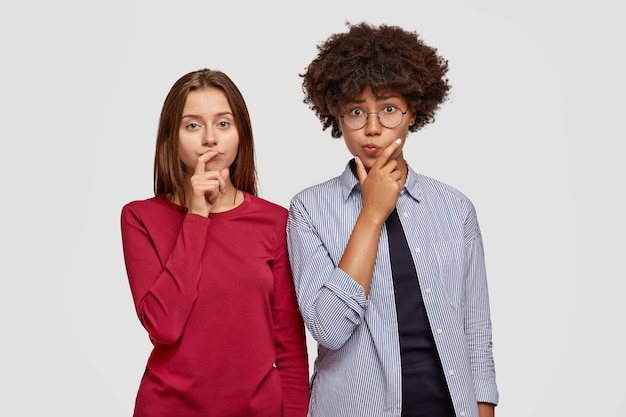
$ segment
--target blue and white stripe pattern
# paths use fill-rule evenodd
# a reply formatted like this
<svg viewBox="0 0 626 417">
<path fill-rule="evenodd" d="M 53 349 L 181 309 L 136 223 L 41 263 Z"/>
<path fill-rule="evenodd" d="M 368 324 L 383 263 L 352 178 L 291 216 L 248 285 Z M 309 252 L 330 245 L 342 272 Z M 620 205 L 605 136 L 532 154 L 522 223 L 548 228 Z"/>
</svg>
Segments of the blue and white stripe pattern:
<svg viewBox="0 0 626 417">
<path fill-rule="evenodd" d="M 308 329 L 319 345 L 312 380 L 309 417 L 366 417 L 401 416 L 401 376 L 398 328 L 386 229 L 382 230 L 370 292 L 367 300 L 361 286 L 337 267 L 362 206 L 360 186 L 348 165 L 342 175 L 304 190 L 294 196 L 290 204 L 287 234 L 291 262 L 299 305 Z M 397 208 L 414 260 L 424 301 L 457 416 L 462 417 L 477 417 L 477 401 L 497 404 L 498 399 L 492 350 L 490 313 L 482 241 L 474 208 L 470 200 L 456 189 L 431 178 L 417 174 L 411 168 L 403 191 L 397 203 Z"/>
</svg>

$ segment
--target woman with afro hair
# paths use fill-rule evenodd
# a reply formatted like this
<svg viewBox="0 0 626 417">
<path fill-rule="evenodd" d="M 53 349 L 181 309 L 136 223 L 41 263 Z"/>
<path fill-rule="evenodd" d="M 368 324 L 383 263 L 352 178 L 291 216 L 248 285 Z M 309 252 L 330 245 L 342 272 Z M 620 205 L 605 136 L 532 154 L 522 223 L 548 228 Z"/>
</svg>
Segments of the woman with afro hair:
<svg viewBox="0 0 626 417">
<path fill-rule="evenodd" d="M 342 137 L 353 157 L 339 176 L 300 191 L 291 199 L 287 229 L 288 247 L 299 307 L 309 332 L 319 344 L 311 384 L 309 416 L 410 417 L 493 417 L 498 398 L 492 349 L 491 319 L 482 240 L 473 203 L 457 189 L 414 171 L 404 158 L 403 148 L 407 135 L 434 121 L 434 114 L 448 97 L 450 87 L 447 79 L 448 63 L 416 33 L 394 26 L 347 23 L 348 32 L 334 34 L 318 46 L 318 54 L 302 75 L 304 100 L 335 139 Z"/>
</svg>

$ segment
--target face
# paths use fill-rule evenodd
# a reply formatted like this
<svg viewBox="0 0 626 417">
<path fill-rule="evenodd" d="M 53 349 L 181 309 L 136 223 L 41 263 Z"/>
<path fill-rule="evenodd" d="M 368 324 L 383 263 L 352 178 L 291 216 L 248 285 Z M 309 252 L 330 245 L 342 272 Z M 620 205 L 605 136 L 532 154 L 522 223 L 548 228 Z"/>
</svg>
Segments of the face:
<svg viewBox="0 0 626 417">
<path fill-rule="evenodd" d="M 375 95 L 369 86 L 366 86 L 361 93 L 342 106 L 342 117 L 338 118 L 345 143 L 351 154 L 360 158 L 368 171 L 371 168 L 382 151 L 392 142 L 399 138 L 403 139 L 403 145 L 408 132 L 408 128 L 413 116 L 408 110 L 407 102 L 401 93 L 392 91 L 386 92 L 379 92 L 380 96 Z M 394 157 L 403 161 L 402 148 Z M 402 111 L 407 113 L 402 115 Z"/>
<path fill-rule="evenodd" d="M 230 167 L 237 155 L 238 150 L 239 138 L 233 115 L 225 95 L 221 90 L 214 88 L 204 88 L 190 91 L 185 102 L 179 134 L 179 156 L 186 168 L 187 176 L 193 174 L 199 156 L 209 151 L 218 153 L 205 165 L 205 170 L 219 170 Z"/>
</svg>

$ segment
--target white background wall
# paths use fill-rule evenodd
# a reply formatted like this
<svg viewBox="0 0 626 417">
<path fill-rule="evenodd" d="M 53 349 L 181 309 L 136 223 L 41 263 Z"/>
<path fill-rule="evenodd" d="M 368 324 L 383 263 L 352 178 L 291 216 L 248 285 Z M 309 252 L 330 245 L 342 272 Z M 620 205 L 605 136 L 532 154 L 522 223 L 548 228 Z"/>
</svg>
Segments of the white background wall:
<svg viewBox="0 0 626 417">
<path fill-rule="evenodd" d="M 626 34 L 616 2 L 549 1 L 376 1 L 244 2 L 111 0 L 106 2 L 59 1 L 5 2 L 0 7 L 1 76 L 0 81 L 0 171 L 2 178 L 0 313 L 0 416 L 130 416 L 138 383 L 151 345 L 135 314 L 122 259 L 118 215 L 124 202 L 152 196 L 152 162 L 157 123 L 162 102 L 174 81 L 184 73 L 205 67 L 226 71 L 240 87 L 249 105 L 255 132 L 261 196 L 285 206 L 297 190 L 340 173 L 349 156 L 341 140 L 332 139 L 303 102 L 299 74 L 316 54 L 316 45 L 332 33 L 345 30 L 344 21 L 396 24 L 418 32 L 449 61 L 452 94 L 433 125 L 409 137 L 404 155 L 416 170 L 454 185 L 470 197 L 477 208 L 486 247 L 494 330 L 494 349 L 501 400 L 498 416 L 608 416 L 623 411 L 624 339 L 624 178 L 624 38 Z M 316 346 L 309 347 L 313 362 Z"/>
</svg>

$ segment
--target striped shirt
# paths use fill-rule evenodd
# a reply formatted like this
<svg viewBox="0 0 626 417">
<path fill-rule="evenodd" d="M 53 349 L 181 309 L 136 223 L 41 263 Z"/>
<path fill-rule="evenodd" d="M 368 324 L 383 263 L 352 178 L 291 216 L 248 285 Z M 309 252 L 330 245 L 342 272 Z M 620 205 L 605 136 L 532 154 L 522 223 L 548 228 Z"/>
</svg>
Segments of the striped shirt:
<svg viewBox="0 0 626 417">
<path fill-rule="evenodd" d="M 287 229 L 288 246 L 299 306 L 308 330 L 318 343 L 318 352 L 311 381 L 310 417 L 382 417 L 400 416 L 402 407 L 401 366 L 398 327 L 386 228 L 381 233 L 369 297 L 365 298 L 364 289 L 338 266 L 362 206 L 360 186 L 348 163 L 342 175 L 301 191 L 291 199 Z M 425 306 L 457 417 L 478 417 L 477 402 L 498 403 L 498 396 L 492 350 L 490 312 L 482 240 L 474 207 L 470 200 L 456 189 L 431 178 L 418 174 L 409 167 L 407 181 L 396 205 L 414 261 Z"/>
</svg>

